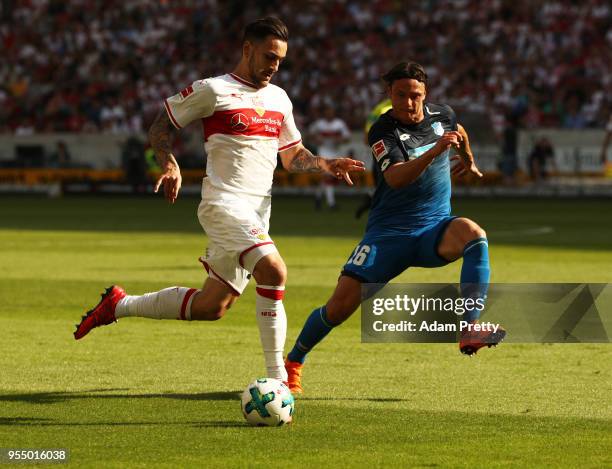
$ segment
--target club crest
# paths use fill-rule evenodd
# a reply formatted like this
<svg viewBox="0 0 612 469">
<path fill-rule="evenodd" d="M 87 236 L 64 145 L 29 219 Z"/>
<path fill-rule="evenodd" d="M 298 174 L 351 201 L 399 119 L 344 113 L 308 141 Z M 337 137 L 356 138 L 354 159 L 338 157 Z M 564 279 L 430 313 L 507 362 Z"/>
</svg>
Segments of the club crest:
<svg viewBox="0 0 612 469">
<path fill-rule="evenodd" d="M 431 126 L 433 130 L 436 135 L 441 136 L 444 134 L 444 129 L 441 123 L 440 122 L 436 122 L 432 124 L 431 125 Z"/>
<path fill-rule="evenodd" d="M 253 97 L 252 100 L 255 112 L 261 117 L 263 117 L 265 113 L 265 109 L 263 99 L 260 97 Z"/>
</svg>

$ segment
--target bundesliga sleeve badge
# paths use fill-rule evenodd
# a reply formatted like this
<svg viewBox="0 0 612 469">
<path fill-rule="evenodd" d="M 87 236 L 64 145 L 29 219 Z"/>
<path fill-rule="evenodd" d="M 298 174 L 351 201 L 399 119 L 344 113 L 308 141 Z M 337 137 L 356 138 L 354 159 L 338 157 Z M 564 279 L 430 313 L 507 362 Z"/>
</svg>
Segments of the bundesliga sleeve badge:
<svg viewBox="0 0 612 469">
<path fill-rule="evenodd" d="M 377 141 L 371 146 L 373 154 L 377 161 L 381 161 L 379 160 L 388 153 L 388 151 L 383 140 L 382 139 Z"/>
</svg>

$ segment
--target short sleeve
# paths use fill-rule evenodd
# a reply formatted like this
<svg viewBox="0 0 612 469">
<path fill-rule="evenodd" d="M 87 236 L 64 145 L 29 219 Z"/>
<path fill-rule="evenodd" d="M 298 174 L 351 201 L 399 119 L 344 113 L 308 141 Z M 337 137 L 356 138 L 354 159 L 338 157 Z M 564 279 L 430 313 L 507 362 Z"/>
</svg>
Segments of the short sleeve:
<svg viewBox="0 0 612 469">
<path fill-rule="evenodd" d="M 451 129 L 455 131 L 458 130 L 457 123 L 457 118 L 455 113 L 453 109 L 449 105 L 445 105 L 443 106 L 447 112 L 450 121 L 451 127 Z"/>
<path fill-rule="evenodd" d="M 279 140 L 279 146 L 278 151 L 280 152 L 288 149 L 297 145 L 301 142 L 301 135 L 299 131 L 296 126 L 294 119 L 292 110 L 292 106 L 290 106 L 288 114 L 284 118 L 280 133 Z"/>
<path fill-rule="evenodd" d="M 166 99 L 164 104 L 169 117 L 173 124 L 180 129 L 195 120 L 210 116 L 214 113 L 217 99 L 216 94 L 212 88 L 209 80 L 198 80 L 175 95 Z"/>
<path fill-rule="evenodd" d="M 370 130 L 368 137 L 368 142 L 371 148 L 372 154 L 380 171 L 384 172 L 387 168 L 396 163 L 405 161 L 405 158 L 397 143 L 394 133 L 393 128 L 386 125 L 382 125 L 379 120 Z"/>
</svg>

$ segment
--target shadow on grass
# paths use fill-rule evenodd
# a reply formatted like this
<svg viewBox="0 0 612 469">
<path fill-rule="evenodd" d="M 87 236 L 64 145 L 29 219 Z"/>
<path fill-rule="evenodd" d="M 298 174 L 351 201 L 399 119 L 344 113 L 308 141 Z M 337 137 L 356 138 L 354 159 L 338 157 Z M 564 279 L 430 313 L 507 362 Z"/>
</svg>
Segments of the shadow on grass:
<svg viewBox="0 0 612 469">
<path fill-rule="evenodd" d="M 83 399 L 140 399 L 161 398 L 182 400 L 209 401 L 234 401 L 240 398 L 242 392 L 238 391 L 210 392 L 211 393 L 163 393 L 141 394 L 106 394 L 106 393 L 118 391 L 126 391 L 128 388 L 114 388 L 110 389 L 98 389 L 86 391 L 70 392 L 44 392 L 13 394 L 6 394 L 0 395 L 0 402 L 22 402 L 36 404 L 51 404 Z"/>
<path fill-rule="evenodd" d="M 87 391 L 69 392 L 43 392 L 0 395 L 0 402 L 18 402 L 36 404 L 51 404 L 83 399 L 154 399 L 158 398 L 194 401 L 236 401 L 240 399 L 241 391 L 227 391 L 203 393 L 163 393 L 141 394 L 112 393 L 118 391 L 126 391 L 128 388 L 113 388 L 111 389 L 96 389 Z M 352 401 L 375 402 L 405 402 L 409 399 L 393 398 L 363 397 L 346 397 L 337 396 L 333 397 L 297 397 L 301 401 Z"/>
<path fill-rule="evenodd" d="M 41 425 L 51 423 L 53 422 L 52 419 L 45 418 L 25 417 L 0 417 L 0 426 L 8 426 L 15 425 L 19 426 L 36 425 Z"/>
<path fill-rule="evenodd" d="M 246 422 L 226 421 L 189 421 L 179 422 L 157 421 L 152 422 L 148 421 L 112 422 L 108 421 L 92 422 L 74 422 L 58 421 L 50 419 L 26 418 L 0 418 L 0 427 L 5 426 L 30 427 L 83 427 L 114 426 L 128 427 L 139 426 L 191 426 L 196 428 L 213 427 L 223 428 L 246 427 L 250 427 Z"/>
<path fill-rule="evenodd" d="M 361 397 L 343 397 L 339 396 L 329 397 L 302 397 L 298 396 L 295 401 L 353 401 L 376 402 L 382 402 L 386 403 L 395 402 L 408 402 L 410 399 L 394 398 L 383 398 Z"/>
</svg>

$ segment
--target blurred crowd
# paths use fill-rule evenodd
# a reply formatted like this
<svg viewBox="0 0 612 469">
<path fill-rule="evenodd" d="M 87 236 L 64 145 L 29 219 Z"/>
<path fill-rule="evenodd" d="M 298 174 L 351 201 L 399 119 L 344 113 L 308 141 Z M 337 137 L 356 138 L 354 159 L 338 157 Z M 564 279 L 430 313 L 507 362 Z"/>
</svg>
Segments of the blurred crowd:
<svg viewBox="0 0 612 469">
<path fill-rule="evenodd" d="M 529 127 L 604 128 L 610 114 L 612 90 L 612 9 L 609 0 L 413 0 L 294 0 L 288 1 L 176 0 L 2 0 L 0 15 L 0 132 L 23 134 L 52 131 L 85 132 L 139 132 L 147 129 L 163 100 L 197 79 L 229 72 L 239 59 L 241 32 L 245 24 L 268 13 L 281 17 L 290 29 L 289 55 L 273 82 L 285 88 L 293 102 L 297 118 L 306 126 L 329 104 L 351 129 L 362 129 L 366 113 L 384 96 L 380 76 L 397 61 L 409 59 L 423 63 L 429 75 L 429 101 L 449 103 L 458 109 L 484 114 L 499 133 L 510 122 Z"/>
</svg>

